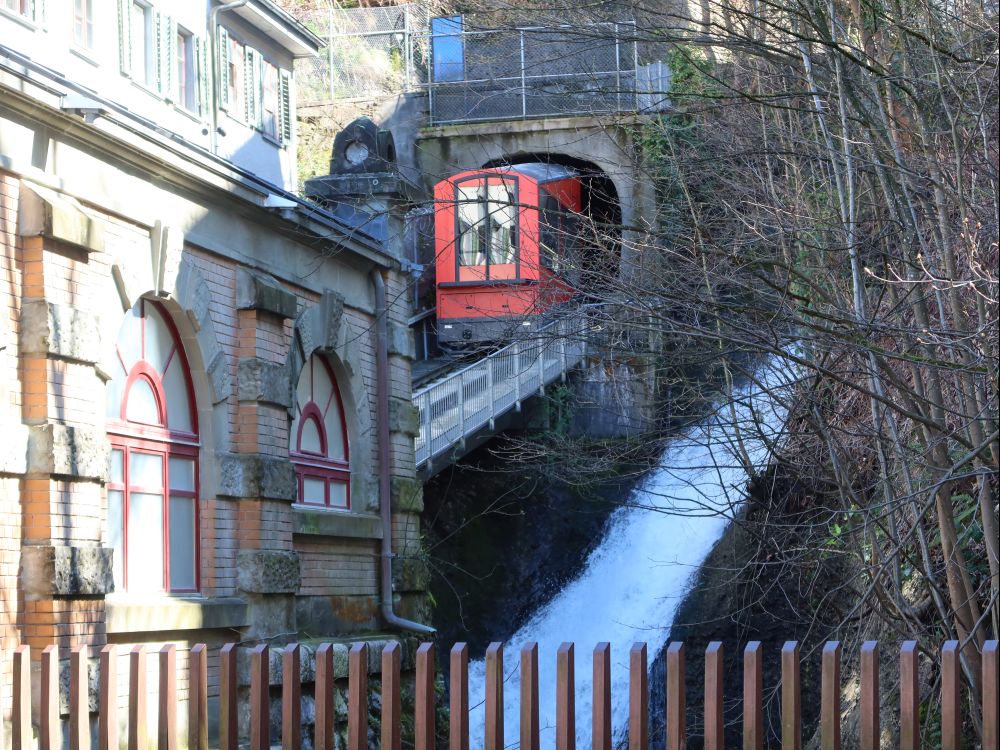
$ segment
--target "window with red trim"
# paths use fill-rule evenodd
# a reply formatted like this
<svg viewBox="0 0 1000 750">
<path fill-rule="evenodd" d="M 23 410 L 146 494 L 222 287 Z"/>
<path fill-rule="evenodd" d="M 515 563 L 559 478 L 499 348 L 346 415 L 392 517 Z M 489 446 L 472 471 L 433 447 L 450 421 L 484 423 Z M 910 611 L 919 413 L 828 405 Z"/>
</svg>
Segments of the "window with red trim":
<svg viewBox="0 0 1000 750">
<path fill-rule="evenodd" d="M 335 377 L 327 361 L 318 355 L 312 355 L 303 368 L 297 384 L 294 416 L 291 428 L 289 450 L 291 459 L 295 466 L 298 483 L 298 501 L 304 504 L 343 509 L 350 508 L 350 473 L 348 440 L 343 405 Z"/>
<path fill-rule="evenodd" d="M 116 590 L 131 592 L 193 592 L 199 589 L 198 492 L 198 427 L 189 367 L 177 331 L 165 309 L 155 301 L 141 300 L 127 314 L 117 339 L 115 364 L 108 390 L 107 422 L 112 451 L 108 493 L 107 539 L 114 552 L 114 574 Z"/>
</svg>

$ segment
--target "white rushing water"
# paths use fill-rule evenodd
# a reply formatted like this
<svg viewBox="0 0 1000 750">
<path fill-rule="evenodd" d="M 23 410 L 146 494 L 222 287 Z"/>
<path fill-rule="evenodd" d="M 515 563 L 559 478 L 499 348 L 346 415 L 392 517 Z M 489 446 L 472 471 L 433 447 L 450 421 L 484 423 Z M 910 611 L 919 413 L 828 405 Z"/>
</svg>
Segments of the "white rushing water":
<svg viewBox="0 0 1000 750">
<path fill-rule="evenodd" d="M 716 413 L 669 444 L 655 469 L 610 518 L 601 541 L 587 559 L 581 573 L 513 635 L 504 647 L 505 744 L 509 747 L 519 744 L 519 653 L 525 643 L 538 642 L 541 747 L 555 747 L 555 718 L 556 650 L 562 642 L 575 642 L 576 720 L 579 747 L 590 747 L 592 696 L 592 651 L 599 641 L 611 643 L 613 732 L 618 739 L 627 725 L 628 652 L 634 642 L 646 642 L 650 665 L 666 641 L 674 615 L 695 573 L 742 504 L 748 465 L 759 467 L 766 463 L 770 445 L 779 437 L 785 419 L 784 398 L 791 376 L 767 365 L 758 372 L 758 382 L 735 390 L 732 400 L 719 406 Z M 485 663 L 470 663 L 470 741 L 473 748 L 483 747 Z"/>
</svg>

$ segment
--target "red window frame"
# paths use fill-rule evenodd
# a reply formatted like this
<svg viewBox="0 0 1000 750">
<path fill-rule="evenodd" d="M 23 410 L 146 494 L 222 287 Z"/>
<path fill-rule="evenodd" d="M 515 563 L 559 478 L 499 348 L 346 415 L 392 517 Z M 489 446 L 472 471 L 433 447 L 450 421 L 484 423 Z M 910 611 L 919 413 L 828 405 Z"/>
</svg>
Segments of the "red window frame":
<svg viewBox="0 0 1000 750">
<path fill-rule="evenodd" d="M 337 380 L 327 360 L 319 355 L 312 355 L 304 367 L 322 366 L 332 385 L 332 392 L 326 404 L 322 406 L 314 401 L 314 387 L 310 389 L 309 400 L 304 404 L 299 402 L 297 388 L 295 406 L 299 416 L 298 428 L 292 437 L 289 454 L 296 471 L 298 500 L 303 505 L 349 510 L 351 505 L 350 448 L 343 404 Z M 328 456 L 329 442 L 325 425 L 325 417 L 330 408 L 336 408 L 344 449 L 344 460 L 333 459 Z M 315 424 L 320 440 L 320 453 L 302 449 L 302 433 L 307 421 L 311 421 Z M 307 479 L 324 482 L 324 503 L 305 501 L 304 484 Z M 345 503 L 341 505 L 331 503 L 331 483 L 343 484 L 345 488 Z M 312 370 L 311 385 L 314 381 L 315 375 Z"/>
<path fill-rule="evenodd" d="M 122 482 L 108 481 L 107 490 L 122 492 L 121 529 L 123 554 L 122 579 L 124 590 L 129 592 L 128 563 L 130 554 L 129 525 L 130 494 L 135 491 L 162 495 L 163 582 L 160 591 L 179 594 L 199 592 L 201 588 L 200 517 L 198 418 L 189 364 L 175 324 L 162 304 L 142 298 L 137 304 L 142 305 L 139 358 L 129 371 L 120 350 L 116 344 L 116 353 L 122 366 L 128 373 L 123 387 L 118 417 L 108 419 L 108 432 L 112 450 L 122 450 Z M 160 374 L 146 358 L 146 322 L 145 305 L 153 305 L 166 326 L 173 345 L 162 366 L 165 374 L 176 356 L 181 367 L 190 411 L 191 431 L 171 429 L 168 416 L 165 391 Z M 172 587 L 170 579 L 170 497 L 193 499 L 194 588 Z M 129 421 L 127 417 L 128 401 L 134 385 L 140 378 L 149 385 L 154 396 L 160 425 Z M 162 488 L 146 488 L 130 485 L 130 457 L 135 453 L 160 456 L 162 469 Z M 194 491 L 171 488 L 170 458 L 181 458 L 193 461 Z"/>
</svg>

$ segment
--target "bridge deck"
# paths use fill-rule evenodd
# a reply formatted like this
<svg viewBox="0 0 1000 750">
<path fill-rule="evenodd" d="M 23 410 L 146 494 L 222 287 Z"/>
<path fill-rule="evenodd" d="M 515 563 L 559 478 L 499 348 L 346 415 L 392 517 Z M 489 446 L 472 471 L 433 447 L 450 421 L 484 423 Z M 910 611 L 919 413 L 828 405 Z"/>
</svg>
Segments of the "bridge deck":
<svg viewBox="0 0 1000 750">
<path fill-rule="evenodd" d="M 420 468 L 489 425 L 496 419 L 580 363 L 584 356 L 586 347 L 582 334 L 584 317 L 561 319 L 539 330 L 530 340 L 516 341 L 467 366 L 414 390 L 412 398 L 419 411 L 419 433 L 415 441 L 416 465 Z"/>
</svg>

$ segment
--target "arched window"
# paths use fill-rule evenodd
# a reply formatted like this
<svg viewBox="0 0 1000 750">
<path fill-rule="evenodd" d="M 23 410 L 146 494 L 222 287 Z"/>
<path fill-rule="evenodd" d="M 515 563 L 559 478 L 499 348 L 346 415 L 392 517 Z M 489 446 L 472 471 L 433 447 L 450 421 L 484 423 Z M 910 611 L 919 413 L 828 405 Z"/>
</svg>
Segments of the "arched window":
<svg viewBox="0 0 1000 750">
<path fill-rule="evenodd" d="M 313 354 L 303 368 L 297 383 L 294 416 L 291 428 L 289 452 L 296 469 L 298 481 L 298 501 L 304 504 L 343 509 L 350 508 L 350 476 L 348 440 L 342 400 L 330 365 L 321 357 Z"/>
<path fill-rule="evenodd" d="M 160 303 L 141 299 L 128 313 L 117 338 L 116 357 L 107 399 L 107 423 L 111 446 L 111 470 L 108 488 L 108 539 L 114 551 L 115 590 L 132 592 L 193 592 L 198 590 L 198 427 L 188 363 L 174 325 Z"/>
</svg>

